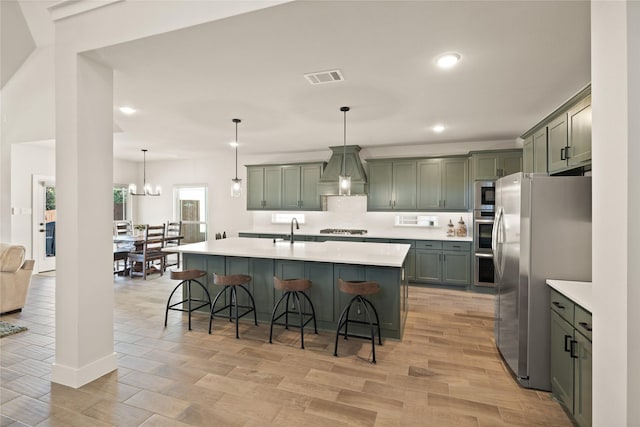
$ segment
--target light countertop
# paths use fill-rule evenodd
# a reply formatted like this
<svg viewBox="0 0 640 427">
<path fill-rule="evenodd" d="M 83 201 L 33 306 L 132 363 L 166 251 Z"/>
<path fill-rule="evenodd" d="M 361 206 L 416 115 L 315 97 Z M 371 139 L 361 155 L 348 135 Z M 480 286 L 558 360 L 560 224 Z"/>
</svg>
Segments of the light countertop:
<svg viewBox="0 0 640 427">
<path fill-rule="evenodd" d="M 473 242 L 473 238 L 469 233 L 464 237 L 446 237 L 446 228 L 420 228 L 400 227 L 392 229 L 378 230 L 368 230 L 367 234 L 361 235 L 330 234 L 320 233 L 319 229 L 305 229 L 302 224 L 299 230 L 294 230 L 294 235 L 311 236 L 323 236 L 327 237 L 334 236 L 350 238 L 373 238 L 396 239 L 421 240 L 463 241 Z M 288 225 L 282 228 L 268 228 L 245 230 L 241 230 L 240 233 L 264 234 L 289 234 L 290 230 Z"/>
<path fill-rule="evenodd" d="M 586 282 L 570 281 L 547 279 L 546 282 L 549 286 L 559 292 L 585 309 L 593 314 L 592 305 L 592 282 Z"/>
<path fill-rule="evenodd" d="M 366 265 L 393 267 L 401 267 L 410 248 L 409 244 L 396 244 L 341 241 L 311 242 L 297 241 L 293 244 L 285 240 L 274 242 L 270 239 L 248 238 L 241 238 L 237 237 L 189 244 L 171 248 L 171 251 L 184 253 L 274 259 L 279 259 Z"/>
</svg>

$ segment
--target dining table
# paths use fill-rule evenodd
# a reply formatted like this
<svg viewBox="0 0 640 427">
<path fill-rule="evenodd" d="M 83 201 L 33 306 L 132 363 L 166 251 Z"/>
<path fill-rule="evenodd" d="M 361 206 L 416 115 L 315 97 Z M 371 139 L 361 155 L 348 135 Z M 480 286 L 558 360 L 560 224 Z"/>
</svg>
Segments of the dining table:
<svg viewBox="0 0 640 427">
<path fill-rule="evenodd" d="M 113 235 L 113 245 L 122 245 L 134 248 L 130 251 L 141 251 L 145 240 L 145 235 L 142 233 L 137 235 L 131 234 Z M 175 236 L 165 236 L 163 239 L 165 243 L 169 241 L 176 241 L 178 246 L 181 240 L 185 238 L 182 234 Z M 141 271 L 142 269 L 140 265 L 135 265 L 139 263 L 136 263 L 132 266 L 135 271 Z M 118 271 L 121 274 L 126 275 L 128 271 L 126 267 L 125 270 Z M 122 246 L 119 251 L 114 247 L 114 254 L 117 252 L 122 252 Z"/>
</svg>

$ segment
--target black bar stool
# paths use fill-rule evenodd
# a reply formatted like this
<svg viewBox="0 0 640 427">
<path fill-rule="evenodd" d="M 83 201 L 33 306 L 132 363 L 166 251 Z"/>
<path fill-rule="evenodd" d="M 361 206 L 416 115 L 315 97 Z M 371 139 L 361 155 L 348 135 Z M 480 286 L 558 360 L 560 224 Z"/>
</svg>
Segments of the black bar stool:
<svg viewBox="0 0 640 427">
<path fill-rule="evenodd" d="M 212 321 L 214 316 L 228 318 L 230 322 L 234 319 L 233 312 L 234 307 L 235 310 L 236 338 L 239 338 L 238 325 L 238 319 L 252 312 L 254 313 L 254 321 L 256 326 L 258 325 L 254 299 L 252 295 L 245 285 L 249 284 L 252 278 L 247 275 L 219 275 L 214 273 L 214 284 L 225 286 L 216 296 L 211 306 L 211 310 L 209 322 L 209 334 L 211 334 Z M 237 297 L 237 289 L 238 287 L 244 290 L 249 297 L 251 302 L 251 306 L 239 305 Z M 229 289 L 230 297 L 229 303 L 218 309 L 214 309 L 219 298 L 224 295 Z M 227 309 L 230 311 L 227 315 L 216 314 Z M 239 314 L 239 308 L 247 309 L 243 313 Z"/>
<path fill-rule="evenodd" d="M 335 342 L 334 356 L 338 356 L 338 338 L 341 334 L 345 340 L 349 337 L 366 339 L 370 339 L 372 344 L 372 362 L 376 364 L 375 349 L 375 335 L 374 326 L 376 326 L 379 340 L 379 345 L 382 345 L 380 330 L 380 324 L 378 314 L 374 306 L 368 299 L 364 298 L 365 295 L 371 295 L 377 293 L 380 288 L 378 283 L 370 281 L 348 281 L 338 278 L 338 284 L 340 291 L 346 294 L 354 296 L 342 312 L 338 321 Z M 370 331 L 370 336 L 348 333 L 348 327 L 349 323 L 369 325 Z M 349 320 L 349 313 L 354 302 L 358 302 L 358 315 L 360 312 L 360 306 L 364 307 L 364 311 L 367 321 L 353 320 Z M 375 323 L 372 320 L 370 309 L 375 316 Z M 340 331 L 344 326 L 344 332 Z"/>
<path fill-rule="evenodd" d="M 313 319 L 315 334 L 318 334 L 314 307 L 310 299 L 304 291 L 310 289 L 312 284 L 311 280 L 301 279 L 294 279 L 282 280 L 274 275 L 274 288 L 280 290 L 285 291 L 274 307 L 271 318 L 270 329 L 269 343 L 272 343 L 273 325 L 275 324 L 285 326 L 285 330 L 291 326 L 300 328 L 301 342 L 301 348 L 304 349 L 304 327 Z M 301 295 L 306 299 L 311 308 L 311 313 L 302 312 L 302 306 L 300 296 Z M 289 325 L 289 314 L 298 314 L 299 318 L 299 325 Z M 280 304 L 285 300 L 285 311 L 276 317 L 276 313 Z M 290 310 L 289 301 L 292 296 L 294 301 L 297 306 L 297 310 Z M 281 323 L 275 322 L 285 315 L 285 322 Z M 305 316 L 308 319 L 305 321 Z"/>
<path fill-rule="evenodd" d="M 193 269 L 188 270 L 170 270 L 170 278 L 173 280 L 181 280 L 179 284 L 175 287 L 168 298 L 165 313 L 165 319 L 164 326 L 167 327 L 168 311 L 171 310 L 179 311 L 188 313 L 188 327 L 191 331 L 191 312 L 199 309 L 205 306 L 211 306 L 211 299 L 208 290 L 198 279 L 204 277 L 208 274 L 204 271 Z M 198 299 L 192 297 L 191 287 L 194 282 L 202 288 L 208 300 Z M 182 301 L 171 304 L 171 300 L 174 294 L 179 288 L 186 284 L 186 298 Z M 177 308 L 176 306 L 185 304 L 187 302 L 187 308 Z M 194 308 L 192 303 L 202 303 Z"/>
</svg>

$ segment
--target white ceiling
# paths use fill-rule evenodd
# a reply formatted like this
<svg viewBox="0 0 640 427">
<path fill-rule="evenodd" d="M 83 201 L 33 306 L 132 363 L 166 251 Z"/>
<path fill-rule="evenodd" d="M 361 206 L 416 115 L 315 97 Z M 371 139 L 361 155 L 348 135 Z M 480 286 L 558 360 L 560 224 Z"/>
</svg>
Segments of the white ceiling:
<svg viewBox="0 0 640 427">
<path fill-rule="evenodd" d="M 343 143 L 341 105 L 352 107 L 347 116 L 347 143 L 365 147 L 459 141 L 513 140 L 590 82 L 590 16 L 589 1 L 469 1 L 297 1 L 227 19 L 95 51 L 93 56 L 115 68 L 115 106 L 132 105 L 139 111 L 128 117 L 116 110 L 115 156 L 140 160 L 140 148 L 148 148 L 156 157 L 192 157 L 229 149 L 227 143 L 234 138 L 234 116 L 243 120 L 239 127 L 241 150 L 246 154 L 317 150 Z M 313 87 L 302 77 L 306 73 L 340 68 L 346 81 Z M 440 52 L 457 51 L 463 56 L 458 66 L 448 72 L 437 68 L 433 61 Z M 443 134 L 434 134 L 429 128 L 439 122 L 448 127 Z"/>
</svg>

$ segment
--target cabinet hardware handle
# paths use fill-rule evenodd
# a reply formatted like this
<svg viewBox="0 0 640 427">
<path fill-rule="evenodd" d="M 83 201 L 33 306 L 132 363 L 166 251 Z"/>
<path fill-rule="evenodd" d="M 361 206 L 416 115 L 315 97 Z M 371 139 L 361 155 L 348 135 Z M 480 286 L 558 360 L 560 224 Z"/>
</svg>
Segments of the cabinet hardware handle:
<svg viewBox="0 0 640 427">
<path fill-rule="evenodd" d="M 566 146 L 565 149 L 565 157 L 568 161 L 569 160 L 571 156 L 570 155 L 570 148 L 571 148 L 570 146 Z"/>
<path fill-rule="evenodd" d="M 584 322 L 579 322 L 579 325 L 583 328 L 589 332 L 592 332 L 592 328 L 588 323 Z"/>
<path fill-rule="evenodd" d="M 560 153 L 560 160 L 566 160 L 565 153 L 565 148 L 561 148 Z"/>
<path fill-rule="evenodd" d="M 575 340 L 571 340 L 570 343 L 571 343 L 570 350 L 570 357 L 573 358 L 578 358 L 579 356 L 575 353 L 577 341 Z"/>
<path fill-rule="evenodd" d="M 391 200 L 389 200 L 389 206 L 391 207 L 394 205 L 392 203 L 394 202 Z"/>
<path fill-rule="evenodd" d="M 393 207 L 395 208 L 397 204 L 397 202 L 395 199 L 393 202 Z"/>
<path fill-rule="evenodd" d="M 570 341 L 572 337 L 571 335 L 565 335 L 564 338 L 564 351 L 567 352 L 571 352 L 571 347 Z"/>
<path fill-rule="evenodd" d="M 560 303 L 556 301 L 554 301 L 551 303 L 557 307 L 557 308 L 561 309 L 565 309 L 565 306 Z"/>
</svg>

